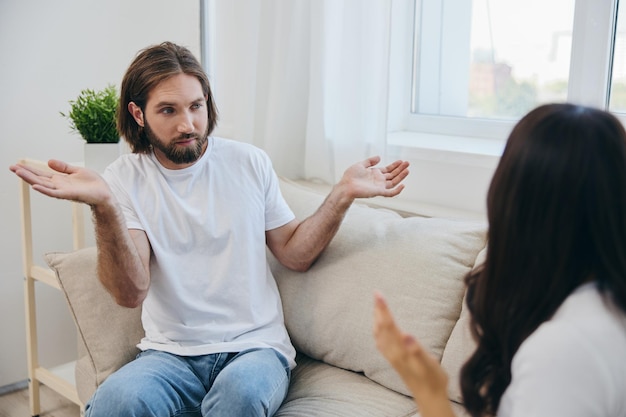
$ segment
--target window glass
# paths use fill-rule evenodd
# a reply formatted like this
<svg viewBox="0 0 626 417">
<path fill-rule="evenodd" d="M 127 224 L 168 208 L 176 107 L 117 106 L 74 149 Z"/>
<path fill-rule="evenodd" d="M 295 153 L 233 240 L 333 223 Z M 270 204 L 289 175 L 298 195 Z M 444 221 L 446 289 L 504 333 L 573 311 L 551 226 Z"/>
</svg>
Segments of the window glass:
<svg viewBox="0 0 626 417">
<path fill-rule="evenodd" d="M 615 34 L 613 61 L 612 65 L 611 84 L 609 107 L 611 111 L 622 113 L 626 113 L 626 4 L 619 1 L 617 13 L 617 22 Z"/>
<path fill-rule="evenodd" d="M 412 112 L 421 114 L 496 119 L 516 119 L 541 103 L 567 100 L 575 0 L 445 0 L 415 0 L 415 20 Z"/>
</svg>

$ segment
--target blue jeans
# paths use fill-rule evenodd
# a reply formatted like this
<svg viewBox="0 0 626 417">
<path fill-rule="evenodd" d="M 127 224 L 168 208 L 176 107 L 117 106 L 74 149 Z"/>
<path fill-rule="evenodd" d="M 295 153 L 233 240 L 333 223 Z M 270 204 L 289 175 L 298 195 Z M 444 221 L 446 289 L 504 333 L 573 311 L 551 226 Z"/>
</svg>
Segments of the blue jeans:
<svg viewBox="0 0 626 417">
<path fill-rule="evenodd" d="M 122 416 L 135 417 L 192 416 L 197 417 L 272 416 L 280 406 L 287 393 L 291 374 L 287 360 L 272 348 L 246 350 L 239 353 L 222 353 L 190 357 L 185 357 L 152 350 L 142 352 L 133 360 L 108 377 L 93 395 L 85 409 L 85 417 Z"/>
</svg>

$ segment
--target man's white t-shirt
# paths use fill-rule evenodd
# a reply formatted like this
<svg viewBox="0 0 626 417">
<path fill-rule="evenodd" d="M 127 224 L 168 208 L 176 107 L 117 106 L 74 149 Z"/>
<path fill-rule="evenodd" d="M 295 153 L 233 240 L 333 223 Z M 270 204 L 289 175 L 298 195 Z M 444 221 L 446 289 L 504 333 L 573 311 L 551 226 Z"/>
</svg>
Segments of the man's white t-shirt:
<svg viewBox="0 0 626 417">
<path fill-rule="evenodd" d="M 523 342 L 512 361 L 512 382 L 504 393 L 497 413 L 499 417 L 626 417 L 626 315 L 615 307 L 606 304 L 593 282 L 580 287 L 566 299 L 551 319 L 545 322 Z"/>
<path fill-rule="evenodd" d="M 285 328 L 279 293 L 266 258 L 265 231 L 285 225 L 295 217 L 280 193 L 278 181 L 269 158 L 263 151 L 251 145 L 209 136 L 207 150 L 195 164 L 185 169 L 171 170 L 164 168 L 153 154 L 145 155 L 133 154 L 123 155 L 106 169 L 104 176 L 120 203 L 129 229 L 140 229 L 146 232 L 152 251 L 150 264 L 151 284 L 142 308 L 142 319 L 145 335 L 138 346 L 141 350 L 154 349 L 185 356 L 191 356 L 222 352 L 239 352 L 250 348 L 269 347 L 278 351 L 294 366 L 295 351 Z"/>
</svg>

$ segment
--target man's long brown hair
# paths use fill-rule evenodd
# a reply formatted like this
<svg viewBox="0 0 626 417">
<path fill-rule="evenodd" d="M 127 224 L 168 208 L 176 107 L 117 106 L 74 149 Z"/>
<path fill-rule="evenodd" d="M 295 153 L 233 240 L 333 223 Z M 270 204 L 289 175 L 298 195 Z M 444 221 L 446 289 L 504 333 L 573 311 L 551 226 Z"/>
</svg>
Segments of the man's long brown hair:
<svg viewBox="0 0 626 417">
<path fill-rule="evenodd" d="M 142 127 L 138 125 L 128 110 L 128 103 L 133 102 L 145 112 L 145 108 L 149 93 L 162 81 L 174 75 L 183 73 L 197 77 L 201 85 L 204 94 L 207 98 L 206 105 L 208 116 L 208 135 L 214 130 L 218 117 L 208 78 L 199 62 L 187 48 L 168 42 L 146 48 L 141 51 L 130 65 L 122 81 L 119 104 L 117 112 L 117 129 L 129 144 L 133 153 L 148 153 L 151 149 L 150 144 Z"/>
<path fill-rule="evenodd" d="M 606 300 L 626 313 L 626 134 L 620 122 L 608 112 L 569 104 L 552 104 L 538 107 L 522 119 L 512 131 L 488 192 L 487 205 L 489 224 L 487 257 L 482 269 L 467 277 L 468 290 L 467 301 L 472 318 L 472 329 L 478 347 L 461 371 L 461 385 L 466 409 L 474 416 L 496 415 L 502 395 L 511 381 L 511 362 L 520 345 L 540 324 L 549 319 L 568 296 L 585 281 L 595 280 Z"/>
</svg>

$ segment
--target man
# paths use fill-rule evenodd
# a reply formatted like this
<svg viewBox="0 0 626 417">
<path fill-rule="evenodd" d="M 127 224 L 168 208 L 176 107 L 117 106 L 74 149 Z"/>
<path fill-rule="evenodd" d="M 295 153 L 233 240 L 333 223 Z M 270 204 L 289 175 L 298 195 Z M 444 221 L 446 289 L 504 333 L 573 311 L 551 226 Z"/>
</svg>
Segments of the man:
<svg viewBox="0 0 626 417">
<path fill-rule="evenodd" d="M 380 158 L 373 157 L 350 167 L 317 211 L 304 221 L 297 221 L 279 192 L 278 181 L 267 154 L 251 145 L 210 136 L 218 119 L 207 76 L 188 49 L 167 42 L 141 51 L 127 70 L 122 83 L 117 126 L 134 153 L 122 156 L 108 167 L 103 178 L 92 171 L 52 159 L 48 165 L 59 174 L 47 175 L 15 164 L 10 169 L 44 195 L 88 203 L 93 211 L 98 251 L 98 274 L 101 281 L 120 305 L 131 307 L 142 305 L 142 321 L 145 332 L 137 358 L 110 376 L 96 391 L 86 408 L 86 416 L 161 416 L 165 415 L 240 416 L 270 416 L 278 409 L 287 392 L 295 354 L 284 325 L 280 297 L 266 259 L 266 245 L 284 266 L 305 272 L 333 238 L 350 204 L 358 197 L 395 196 L 404 188 L 400 183 L 408 174 L 408 162 L 397 161 L 384 168 L 374 168 Z"/>
</svg>

